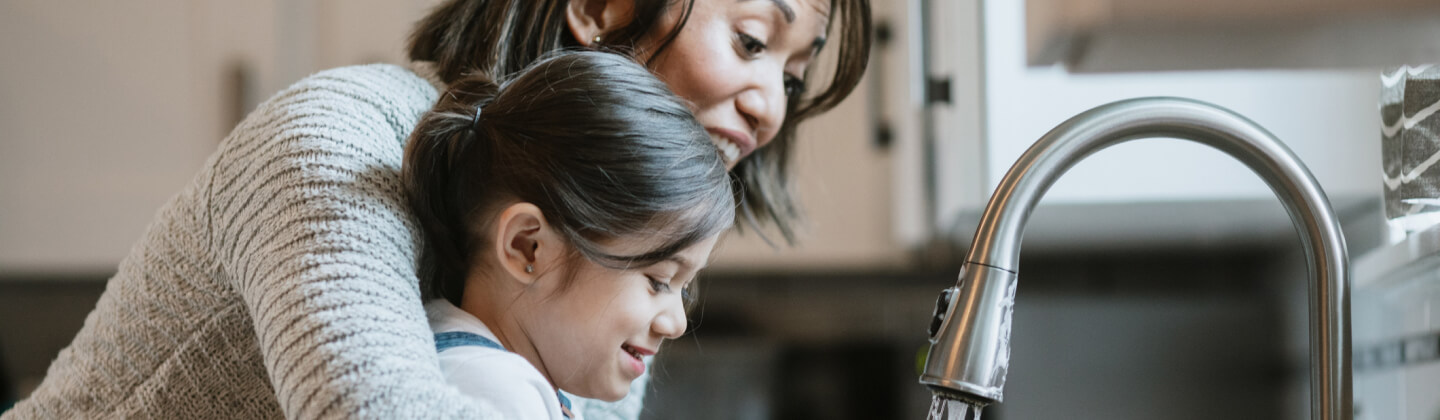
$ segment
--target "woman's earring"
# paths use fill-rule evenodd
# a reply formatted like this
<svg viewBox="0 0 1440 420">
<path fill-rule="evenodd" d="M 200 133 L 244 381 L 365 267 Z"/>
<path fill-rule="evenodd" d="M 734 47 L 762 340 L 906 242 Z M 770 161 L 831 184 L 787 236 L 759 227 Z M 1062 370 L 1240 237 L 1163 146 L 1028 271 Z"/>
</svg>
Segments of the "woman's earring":
<svg viewBox="0 0 1440 420">
<path fill-rule="evenodd" d="M 602 36 L 597 34 L 592 40 L 592 44 L 599 45 L 602 41 Z"/>
<path fill-rule="evenodd" d="M 524 269 L 527 274 L 533 273 L 534 269 L 533 264 L 527 264 Z"/>
</svg>

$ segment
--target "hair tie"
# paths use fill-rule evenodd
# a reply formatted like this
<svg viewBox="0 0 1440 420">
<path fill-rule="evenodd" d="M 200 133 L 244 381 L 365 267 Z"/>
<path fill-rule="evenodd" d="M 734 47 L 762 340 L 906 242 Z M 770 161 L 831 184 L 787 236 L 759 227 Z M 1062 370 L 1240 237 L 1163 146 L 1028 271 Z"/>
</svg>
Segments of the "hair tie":
<svg viewBox="0 0 1440 420">
<path fill-rule="evenodd" d="M 472 123 L 469 130 L 478 134 L 479 130 L 479 126 L 481 118 L 483 107 L 477 105 L 474 117 L 472 119 Z"/>
</svg>

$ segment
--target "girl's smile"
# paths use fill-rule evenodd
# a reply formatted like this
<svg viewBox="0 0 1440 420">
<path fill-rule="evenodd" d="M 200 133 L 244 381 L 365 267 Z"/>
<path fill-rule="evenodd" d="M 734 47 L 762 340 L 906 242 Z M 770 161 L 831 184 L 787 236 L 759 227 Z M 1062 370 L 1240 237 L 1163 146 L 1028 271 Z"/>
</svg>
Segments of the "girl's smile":
<svg viewBox="0 0 1440 420">
<path fill-rule="evenodd" d="M 643 357 L 655 354 L 653 350 L 644 349 L 635 347 L 628 344 L 623 344 L 622 350 L 634 373 L 637 378 L 645 372 L 645 366 Z"/>
</svg>

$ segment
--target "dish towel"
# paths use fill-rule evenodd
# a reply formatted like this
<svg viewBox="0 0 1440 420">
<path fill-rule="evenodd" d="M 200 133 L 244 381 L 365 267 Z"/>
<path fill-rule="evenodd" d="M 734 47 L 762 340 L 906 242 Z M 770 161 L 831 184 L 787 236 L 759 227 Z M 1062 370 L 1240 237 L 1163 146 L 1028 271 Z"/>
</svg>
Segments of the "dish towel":
<svg viewBox="0 0 1440 420">
<path fill-rule="evenodd" d="M 1409 233 L 1421 230 L 1440 222 L 1440 120 L 1440 72 L 1440 65 L 1418 65 L 1387 69 L 1381 76 L 1382 87 L 1380 112 L 1382 119 L 1382 148 L 1385 213 L 1389 221 L 1392 241 L 1398 241 Z"/>
</svg>

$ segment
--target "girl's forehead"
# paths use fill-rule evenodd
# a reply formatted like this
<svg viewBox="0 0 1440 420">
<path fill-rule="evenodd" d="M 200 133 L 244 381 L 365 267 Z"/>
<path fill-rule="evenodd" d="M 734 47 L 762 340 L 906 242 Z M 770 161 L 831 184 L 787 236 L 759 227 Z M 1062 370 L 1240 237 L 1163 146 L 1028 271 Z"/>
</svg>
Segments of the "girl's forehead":
<svg viewBox="0 0 1440 420">
<path fill-rule="evenodd" d="M 615 255 L 636 255 L 646 253 L 664 245 L 666 241 L 666 235 L 660 234 L 633 234 L 613 238 L 599 242 L 599 245 L 603 248 L 605 252 Z"/>
<path fill-rule="evenodd" d="M 601 247 L 608 253 L 619 255 L 638 255 L 654 251 L 658 248 L 669 244 L 674 238 L 661 234 L 659 235 L 633 235 L 612 239 L 601 243 Z M 696 242 L 660 261 L 661 264 L 670 263 L 677 265 L 682 271 L 697 271 L 707 265 L 711 254 L 722 233 L 716 233 L 710 237 Z"/>
</svg>

